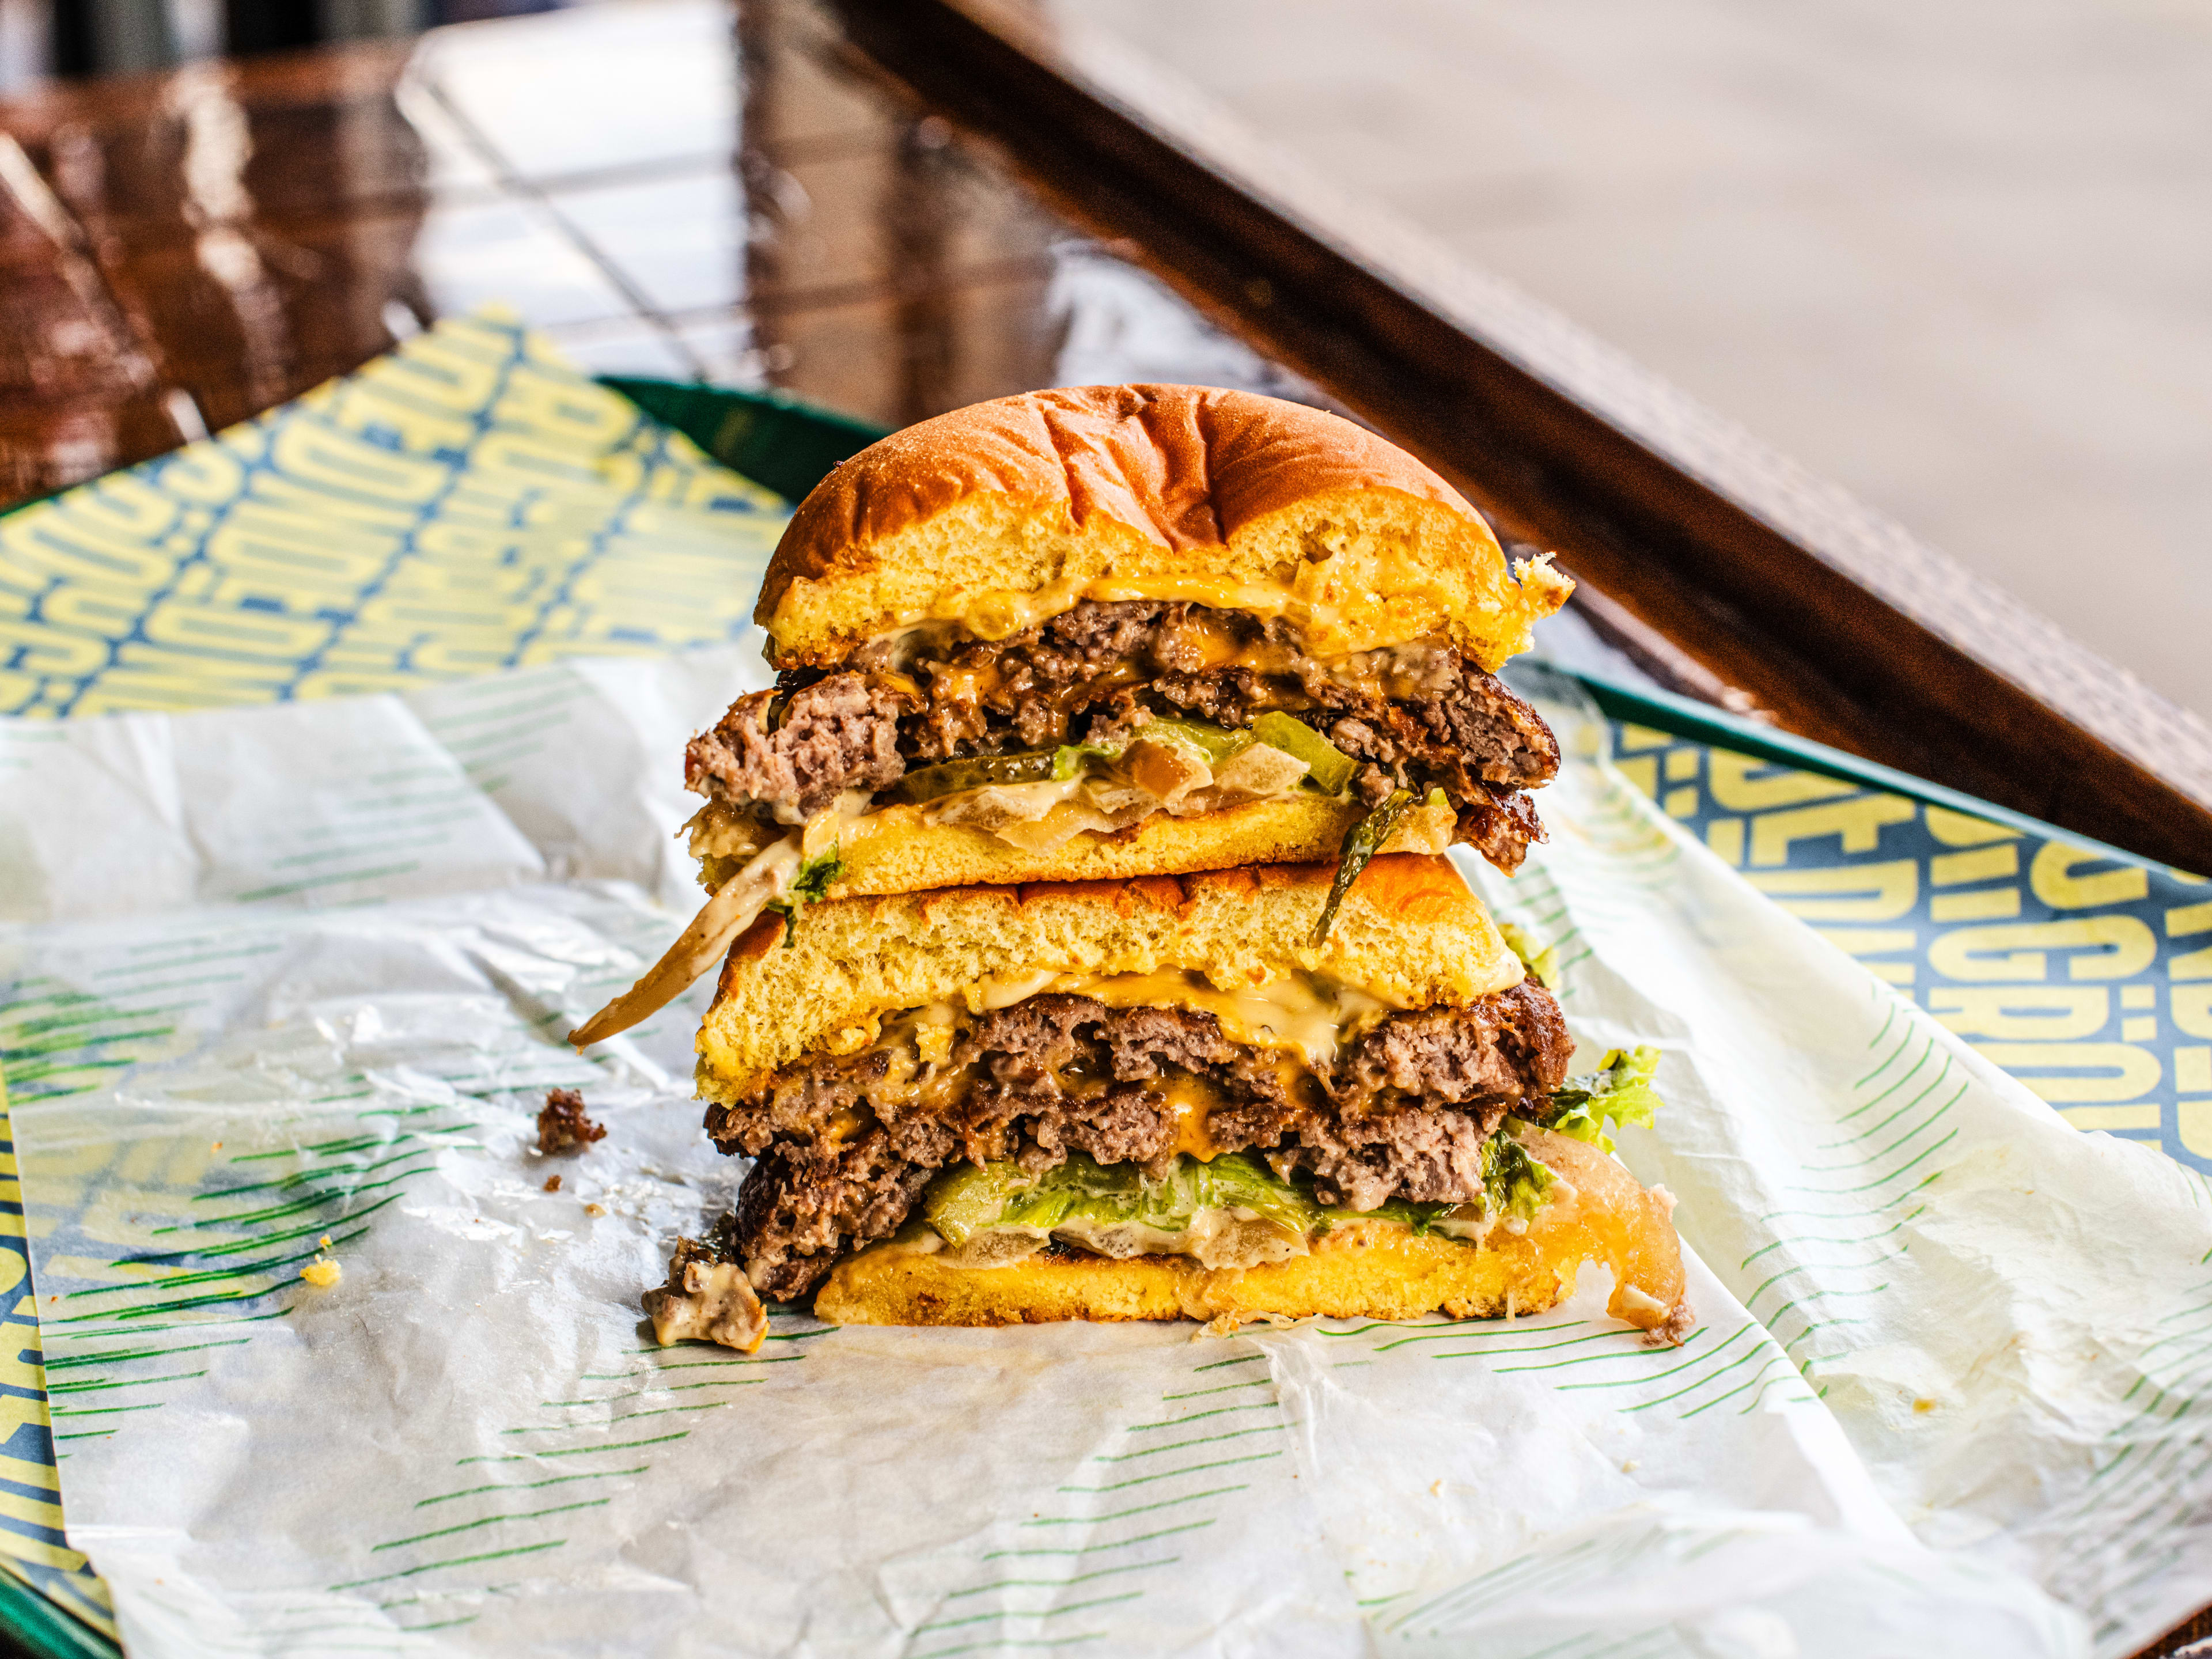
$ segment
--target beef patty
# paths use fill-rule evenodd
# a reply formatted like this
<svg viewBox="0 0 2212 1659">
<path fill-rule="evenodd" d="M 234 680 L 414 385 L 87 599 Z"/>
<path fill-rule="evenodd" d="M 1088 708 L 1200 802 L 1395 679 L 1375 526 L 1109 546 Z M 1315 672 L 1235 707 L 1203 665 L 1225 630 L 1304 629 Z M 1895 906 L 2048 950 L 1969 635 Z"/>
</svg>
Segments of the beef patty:
<svg viewBox="0 0 2212 1659">
<path fill-rule="evenodd" d="M 1045 994 L 980 1017 L 936 1068 L 923 1067 L 909 1043 L 894 1042 L 847 1058 L 817 1057 L 784 1071 L 755 1099 L 708 1107 L 705 1127 L 722 1151 L 756 1158 L 719 1243 L 763 1293 L 788 1300 L 812 1289 L 842 1254 L 896 1231 L 936 1170 L 952 1164 L 1011 1160 L 1035 1174 L 1080 1151 L 1100 1163 L 1170 1166 L 1180 1132 L 1171 1091 L 1200 1101 L 1206 1139 L 1220 1152 L 1260 1149 L 1280 1176 L 1308 1171 L 1321 1202 L 1370 1211 L 1394 1196 L 1426 1202 L 1471 1201 L 1482 1195 L 1481 1146 L 1509 1112 L 1543 1118 L 1573 1047 L 1557 1004 L 1538 984 L 1529 981 L 1467 1007 L 1389 1015 L 1345 1045 L 1328 1067 L 1310 1071 L 1286 1052 L 1232 1042 L 1212 1014 L 1176 1006 L 1114 1009 L 1085 996 Z"/>
<path fill-rule="evenodd" d="M 846 788 L 884 789 L 911 767 L 951 758 L 1047 749 L 1123 729 L 1139 710 L 1242 729 L 1261 713 L 1279 709 L 1308 721 L 1359 764 L 1351 787 L 1371 806 L 1397 787 L 1442 788 L 1459 816 L 1458 835 L 1510 872 L 1543 831 L 1522 791 L 1547 783 L 1559 764 L 1556 739 L 1534 709 L 1476 664 L 1444 646 L 1421 643 L 1326 663 L 1311 656 L 1285 622 L 1182 602 L 1088 602 L 997 641 L 970 641 L 919 656 L 910 674 L 893 669 L 889 644 L 870 645 L 839 671 L 788 670 L 775 690 L 748 695 L 686 748 L 686 785 L 696 792 L 790 823 L 820 811 Z"/>
</svg>

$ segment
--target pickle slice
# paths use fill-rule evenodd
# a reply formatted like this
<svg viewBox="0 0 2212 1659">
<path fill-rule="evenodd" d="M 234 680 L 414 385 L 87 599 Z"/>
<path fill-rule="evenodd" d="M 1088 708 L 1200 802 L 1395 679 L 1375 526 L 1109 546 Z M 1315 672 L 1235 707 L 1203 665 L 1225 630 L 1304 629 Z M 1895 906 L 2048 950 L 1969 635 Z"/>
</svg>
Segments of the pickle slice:
<svg viewBox="0 0 2212 1659">
<path fill-rule="evenodd" d="M 1332 795 L 1341 794 L 1357 770 L 1357 763 L 1307 724 L 1279 710 L 1261 714 L 1254 720 L 1250 732 L 1257 741 L 1283 751 L 1306 763 L 1311 781 L 1322 793 Z"/>
<path fill-rule="evenodd" d="M 1054 752 L 1035 751 L 957 759 L 910 772 L 884 793 L 884 799 L 903 804 L 916 804 L 986 787 L 1024 784 L 1050 781 L 1054 777 Z"/>
<path fill-rule="evenodd" d="M 1217 769 L 1258 740 L 1251 731 L 1229 729 L 1206 723 L 1173 719 L 1155 718 L 1133 732 L 1130 740 L 1147 739 L 1176 744 L 1195 751 L 1211 769 Z"/>
<path fill-rule="evenodd" d="M 1131 743 L 1146 740 L 1183 748 L 1214 770 L 1264 738 L 1251 731 L 1229 729 L 1203 722 L 1173 719 L 1154 719 L 1132 731 L 1125 740 L 1109 744 L 1074 744 L 1044 750 L 955 759 L 910 772 L 883 793 L 884 800 L 913 805 L 987 787 L 1071 780 L 1094 759 L 1110 764 L 1119 759 Z M 1304 734 L 1305 741 L 1349 777 L 1352 763 L 1320 737 L 1296 721 L 1286 722 Z M 1318 773 L 1314 759 L 1303 750 L 1290 750 Z"/>
<path fill-rule="evenodd" d="M 1419 799 L 1410 789 L 1397 789 L 1352 826 L 1345 837 L 1334 879 L 1313 933 L 1311 944 L 1317 948 L 1324 942 L 1344 899 L 1357 878 Z"/>
</svg>

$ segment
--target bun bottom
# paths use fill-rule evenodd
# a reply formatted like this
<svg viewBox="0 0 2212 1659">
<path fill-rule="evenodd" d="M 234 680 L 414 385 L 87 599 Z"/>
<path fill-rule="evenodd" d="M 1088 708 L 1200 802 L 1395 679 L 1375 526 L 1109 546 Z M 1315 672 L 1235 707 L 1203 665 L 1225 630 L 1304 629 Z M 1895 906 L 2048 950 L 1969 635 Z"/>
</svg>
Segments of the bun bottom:
<svg viewBox="0 0 2212 1659">
<path fill-rule="evenodd" d="M 1067 1321 L 1193 1320 L 1230 1322 L 1313 1317 L 1407 1320 L 1439 1312 L 1457 1319 L 1546 1312 L 1573 1291 L 1579 1251 L 1561 1251 L 1534 1231 L 1490 1245 L 1421 1235 L 1395 1223 L 1372 1220 L 1334 1227 L 1308 1255 L 1247 1268 L 1205 1269 L 1190 1257 L 1154 1255 L 1118 1261 L 1055 1248 L 1006 1267 L 962 1266 L 895 1245 L 877 1246 L 839 1264 L 816 1295 L 816 1316 L 835 1324 L 999 1326 Z"/>
<path fill-rule="evenodd" d="M 1367 809 L 1333 798 L 1309 795 L 1255 801 L 1181 818 L 1159 812 L 1118 832 L 1083 831 L 1048 853 L 1029 853 L 973 826 L 927 823 L 920 807 L 887 807 L 847 825 L 839 835 L 840 879 L 828 890 L 830 898 L 892 895 L 971 885 L 1118 879 L 1146 875 L 1179 874 L 1260 864 L 1335 861 L 1346 835 Z M 1449 810 L 1424 808 L 1409 814 L 1383 851 L 1440 854 L 1449 847 L 1455 827 Z"/>
</svg>

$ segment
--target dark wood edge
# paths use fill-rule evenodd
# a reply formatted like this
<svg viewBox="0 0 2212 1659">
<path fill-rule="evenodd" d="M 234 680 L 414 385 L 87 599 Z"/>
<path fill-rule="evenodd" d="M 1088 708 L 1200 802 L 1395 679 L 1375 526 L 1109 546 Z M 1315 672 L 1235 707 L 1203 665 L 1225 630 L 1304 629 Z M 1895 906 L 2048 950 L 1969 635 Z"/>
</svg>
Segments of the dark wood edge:
<svg viewBox="0 0 2212 1659">
<path fill-rule="evenodd" d="M 926 101 L 991 142 L 1057 204 L 1102 234 L 1126 238 L 1177 289 L 1472 490 L 1510 526 L 1556 548 L 1627 617 L 1639 617 L 1808 735 L 2180 867 L 2212 870 L 2212 729 L 1868 508 L 1804 473 L 1554 313 L 1446 254 L 1417 234 L 1304 175 L 1185 88 L 1101 38 L 987 0 L 831 0 L 853 42 Z"/>
</svg>

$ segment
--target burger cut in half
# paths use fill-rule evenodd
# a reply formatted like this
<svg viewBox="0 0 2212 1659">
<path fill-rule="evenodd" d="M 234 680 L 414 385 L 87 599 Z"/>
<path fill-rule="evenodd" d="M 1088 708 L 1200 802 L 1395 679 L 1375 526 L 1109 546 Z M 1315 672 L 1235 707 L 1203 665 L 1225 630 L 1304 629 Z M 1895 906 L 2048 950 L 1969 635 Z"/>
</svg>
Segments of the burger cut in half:
<svg viewBox="0 0 2212 1659">
<path fill-rule="evenodd" d="M 1492 676 L 1572 586 L 1543 559 L 1510 565 L 1485 520 L 1440 477 L 1383 439 L 1332 414 L 1249 393 L 1170 385 L 1043 392 L 975 405 L 907 428 L 840 466 L 800 505 L 769 568 L 757 611 L 779 677 L 775 689 L 743 696 L 686 750 L 686 784 L 706 799 L 689 830 L 710 902 L 661 963 L 574 1036 L 587 1044 L 642 1019 L 708 969 L 767 906 L 992 883 L 1124 878 L 1279 861 L 1358 860 L 1381 848 L 1433 853 L 1462 841 L 1510 873 L 1542 831 L 1526 793 L 1555 775 L 1559 749 L 1540 716 Z"/>
<path fill-rule="evenodd" d="M 1541 1312 L 1571 1292 L 1582 1261 L 1611 1266 L 1613 1315 L 1678 1342 L 1692 1323 L 1668 1198 L 1645 1190 L 1604 1149 L 1603 1121 L 1647 1121 L 1651 1055 L 1619 1056 L 1569 1085 L 1570 1036 L 1553 997 L 1531 977 L 1447 860 L 1409 854 L 1375 859 L 1352 886 L 1325 945 L 1310 942 L 1333 877 L 1328 865 L 1267 866 L 1176 878 L 964 889 L 826 902 L 759 921 L 732 952 L 700 1036 L 697 1079 L 714 1144 L 754 1159 L 732 1212 L 702 1241 L 684 1239 L 647 1308 L 662 1342 L 702 1336 L 750 1351 L 767 1328 L 763 1300 L 803 1300 L 833 1323 L 988 1325 L 1062 1320 L 1462 1316 Z"/>
</svg>

